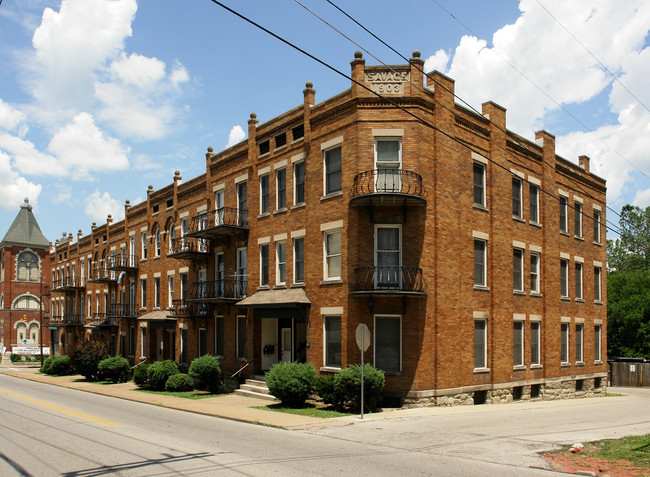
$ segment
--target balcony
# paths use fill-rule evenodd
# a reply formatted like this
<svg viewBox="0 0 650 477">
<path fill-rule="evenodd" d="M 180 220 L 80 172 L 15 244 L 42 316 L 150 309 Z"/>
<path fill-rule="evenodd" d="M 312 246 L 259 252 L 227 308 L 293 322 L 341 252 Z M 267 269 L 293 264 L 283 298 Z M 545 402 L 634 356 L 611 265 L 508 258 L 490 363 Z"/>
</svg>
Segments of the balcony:
<svg viewBox="0 0 650 477">
<path fill-rule="evenodd" d="M 81 279 L 76 277 L 67 277 L 59 280 L 53 281 L 51 291 L 57 292 L 74 291 L 85 288 L 85 285 Z"/>
<path fill-rule="evenodd" d="M 229 207 L 225 207 L 193 217 L 189 229 L 189 235 L 206 239 L 218 239 L 236 236 L 244 236 L 248 233 L 247 216 L 247 210 Z"/>
<path fill-rule="evenodd" d="M 350 296 L 366 296 L 373 295 L 396 296 L 426 296 L 426 289 L 421 268 L 413 267 L 362 267 L 360 268 L 355 268 L 353 281 L 350 285 Z"/>
<path fill-rule="evenodd" d="M 187 300 L 188 302 L 207 303 L 237 301 L 241 300 L 246 294 L 246 281 L 233 278 L 214 281 L 193 282 Z"/>
<path fill-rule="evenodd" d="M 169 309 L 169 316 L 173 318 L 204 318 L 212 316 L 211 306 L 206 303 L 201 303 L 191 302 L 187 300 L 172 300 L 172 305 Z"/>
<path fill-rule="evenodd" d="M 422 205 L 426 204 L 426 194 L 421 175 L 411 171 L 396 169 L 376 169 L 356 174 L 353 185 L 349 192 L 350 200 L 350 206 L 399 206 Z"/>
<path fill-rule="evenodd" d="M 122 253 L 121 254 L 111 257 L 107 260 L 109 265 L 106 269 L 113 271 L 133 271 L 139 269 L 139 258 L 137 255 Z"/>
<path fill-rule="evenodd" d="M 202 259 L 209 256 L 209 245 L 205 239 L 187 236 L 172 240 L 172 244 L 170 252 L 167 256 L 170 257 L 183 260 L 189 259 L 190 260 Z"/>
<path fill-rule="evenodd" d="M 106 283 L 108 284 L 117 283 L 118 275 L 115 271 L 112 271 L 107 268 L 99 268 L 92 270 L 90 278 L 88 280 L 89 283 Z"/>
<path fill-rule="evenodd" d="M 116 316 L 111 316 L 105 313 L 95 313 L 88 323 L 89 324 L 97 326 L 117 326 L 118 324 Z"/>
<path fill-rule="evenodd" d="M 62 315 L 54 315 L 50 317 L 49 321 L 49 325 L 54 326 L 65 326 L 84 325 L 84 319 L 83 315 L 70 314 L 66 314 Z"/>
<path fill-rule="evenodd" d="M 134 304 L 111 304 L 108 311 L 107 316 L 111 318 L 123 319 L 128 318 L 136 318 L 139 316 L 138 309 L 139 311 L 138 305 Z"/>
</svg>

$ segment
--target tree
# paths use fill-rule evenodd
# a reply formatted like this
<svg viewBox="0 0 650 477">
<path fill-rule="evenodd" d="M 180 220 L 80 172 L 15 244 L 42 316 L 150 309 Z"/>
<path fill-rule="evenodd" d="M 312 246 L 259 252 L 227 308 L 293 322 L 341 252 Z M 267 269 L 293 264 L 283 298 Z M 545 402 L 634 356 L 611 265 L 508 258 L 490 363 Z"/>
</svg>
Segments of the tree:
<svg viewBox="0 0 650 477">
<path fill-rule="evenodd" d="M 608 355 L 614 356 L 650 358 L 650 206 L 644 210 L 636 206 L 626 205 L 622 209 L 619 227 L 621 231 L 620 238 L 614 241 L 608 241 L 608 264 L 607 287 L 608 315 Z"/>
</svg>

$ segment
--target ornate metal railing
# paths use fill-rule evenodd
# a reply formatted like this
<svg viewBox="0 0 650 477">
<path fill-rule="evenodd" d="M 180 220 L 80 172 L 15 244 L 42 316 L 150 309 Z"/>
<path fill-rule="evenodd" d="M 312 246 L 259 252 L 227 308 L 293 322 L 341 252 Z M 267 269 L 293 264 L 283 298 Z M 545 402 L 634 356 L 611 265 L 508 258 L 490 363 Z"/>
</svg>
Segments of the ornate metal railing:
<svg viewBox="0 0 650 477">
<path fill-rule="evenodd" d="M 66 277 L 59 280 L 52 281 L 52 290 L 55 291 L 65 290 L 67 289 L 84 288 L 85 286 L 83 282 L 80 277 Z"/>
<path fill-rule="evenodd" d="M 172 239 L 172 244 L 169 255 L 188 253 L 202 253 L 206 254 L 209 253 L 209 246 L 207 240 L 194 237 L 185 236 L 181 238 Z"/>
<path fill-rule="evenodd" d="M 375 291 L 416 292 L 424 292 L 426 287 L 424 282 L 421 268 L 413 267 L 362 267 L 354 269 L 354 277 L 350 287 L 351 291 L 364 291 L 371 292 Z"/>
<path fill-rule="evenodd" d="M 120 318 L 133 318 L 138 316 L 138 311 L 139 309 L 137 304 L 111 304 L 108 311 L 107 316 L 111 317 Z"/>
<path fill-rule="evenodd" d="M 84 318 L 82 315 L 72 314 L 67 314 L 62 315 L 54 315 L 50 317 L 49 322 L 50 325 L 68 326 L 73 325 L 84 325 Z"/>
<path fill-rule="evenodd" d="M 244 297 L 246 293 L 246 280 L 239 280 L 235 278 L 231 278 L 221 280 L 211 281 L 193 282 L 188 298 L 194 300 L 203 300 L 210 301 L 217 300 L 221 298 L 226 299 L 238 299 Z"/>
<path fill-rule="evenodd" d="M 112 269 L 116 270 L 132 268 L 139 268 L 139 256 L 132 254 L 120 253 L 114 257 L 110 257 L 107 259 L 108 263 L 108 269 Z"/>
<path fill-rule="evenodd" d="M 89 322 L 90 324 L 99 325 L 118 325 L 116 316 L 110 316 L 105 313 L 94 313 L 93 316 Z"/>
<path fill-rule="evenodd" d="M 210 211 L 200 215 L 193 217 L 189 227 L 189 234 L 222 226 L 239 227 L 247 227 L 247 210 L 243 209 L 228 207 L 224 207 L 216 210 Z"/>
<path fill-rule="evenodd" d="M 211 315 L 211 306 L 206 303 L 189 302 L 181 299 L 172 300 L 172 306 L 169 308 L 170 316 L 177 317 L 207 317 Z"/>
<path fill-rule="evenodd" d="M 91 271 L 91 275 L 88 281 L 93 282 L 109 282 L 116 281 L 119 275 L 119 274 L 114 271 L 107 268 L 96 268 Z"/>
<path fill-rule="evenodd" d="M 353 185 L 350 191 L 350 198 L 375 194 L 399 194 L 419 197 L 424 198 L 426 195 L 421 175 L 411 171 L 396 169 L 376 169 L 356 174 Z"/>
</svg>

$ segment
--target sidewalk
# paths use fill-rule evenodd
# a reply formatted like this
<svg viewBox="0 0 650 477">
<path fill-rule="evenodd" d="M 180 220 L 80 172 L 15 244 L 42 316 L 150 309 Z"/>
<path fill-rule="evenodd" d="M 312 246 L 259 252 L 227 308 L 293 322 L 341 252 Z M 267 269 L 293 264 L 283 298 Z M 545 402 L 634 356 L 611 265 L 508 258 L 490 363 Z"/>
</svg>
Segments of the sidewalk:
<svg viewBox="0 0 650 477">
<path fill-rule="evenodd" d="M 324 419 L 254 408 L 267 405 L 269 401 L 230 394 L 195 400 L 137 391 L 137 387 L 131 382 L 116 384 L 99 384 L 88 382 L 80 375 L 56 377 L 40 374 L 37 368 L 20 368 L 8 366 L 1 369 L 1 373 L 10 376 L 79 390 L 173 409 L 240 421 L 294 430 L 314 429 L 389 419 L 403 419 L 421 416 L 497 412 L 512 410 L 536 409 L 554 407 L 580 406 L 588 402 L 602 402 L 603 398 L 591 398 L 548 401 L 526 401 L 503 404 L 492 404 L 476 406 L 432 407 L 404 409 L 385 409 L 380 412 L 365 415 L 362 421 L 358 415 Z M 615 399 L 627 399 L 627 396 L 620 396 Z"/>
</svg>

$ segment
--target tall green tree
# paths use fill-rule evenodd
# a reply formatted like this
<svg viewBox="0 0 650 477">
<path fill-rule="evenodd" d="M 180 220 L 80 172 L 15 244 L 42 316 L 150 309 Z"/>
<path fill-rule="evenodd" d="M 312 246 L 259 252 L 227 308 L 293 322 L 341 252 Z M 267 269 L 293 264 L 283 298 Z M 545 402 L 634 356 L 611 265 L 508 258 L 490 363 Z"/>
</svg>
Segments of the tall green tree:
<svg viewBox="0 0 650 477">
<path fill-rule="evenodd" d="M 607 290 L 608 312 L 608 355 L 614 356 L 650 358 L 650 206 L 645 209 L 626 204 L 622 209 L 620 223 L 620 237 L 614 241 L 608 240 L 608 271 Z"/>
</svg>

